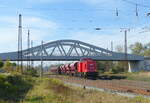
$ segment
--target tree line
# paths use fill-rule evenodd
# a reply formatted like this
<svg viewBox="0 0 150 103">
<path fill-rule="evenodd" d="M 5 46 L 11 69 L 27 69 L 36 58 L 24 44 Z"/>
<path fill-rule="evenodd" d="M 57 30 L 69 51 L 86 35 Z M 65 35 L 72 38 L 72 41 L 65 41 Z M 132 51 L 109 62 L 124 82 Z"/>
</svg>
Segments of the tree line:
<svg viewBox="0 0 150 103">
<path fill-rule="evenodd" d="M 13 62 L 9 61 L 10 60 L 4 61 L 0 60 L 0 72 L 4 72 L 7 73 L 5 72 L 10 73 L 20 73 L 21 75 L 21 66 L 20 66 Z M 36 76 L 37 76 L 37 68 L 32 67 L 31 66 L 29 70 L 26 65 L 23 65 L 23 74 L 27 75 Z"/>
<path fill-rule="evenodd" d="M 130 47 L 129 47 L 131 51 L 132 55 L 133 54 L 144 56 L 150 56 L 150 43 L 143 44 L 139 42 L 135 42 L 137 43 L 130 45 Z"/>
<path fill-rule="evenodd" d="M 106 72 L 117 73 L 124 72 L 128 72 L 128 63 L 125 61 L 116 61 L 118 62 L 110 61 L 97 61 L 97 66 L 99 70 L 101 73 Z M 150 56 L 150 42 L 145 44 L 139 43 L 141 42 L 137 42 L 133 44 L 132 44 L 128 47 L 129 53 L 142 56 Z M 117 45 L 115 49 L 117 53 L 118 52 L 124 53 L 124 49 L 123 46 L 119 45 Z"/>
</svg>

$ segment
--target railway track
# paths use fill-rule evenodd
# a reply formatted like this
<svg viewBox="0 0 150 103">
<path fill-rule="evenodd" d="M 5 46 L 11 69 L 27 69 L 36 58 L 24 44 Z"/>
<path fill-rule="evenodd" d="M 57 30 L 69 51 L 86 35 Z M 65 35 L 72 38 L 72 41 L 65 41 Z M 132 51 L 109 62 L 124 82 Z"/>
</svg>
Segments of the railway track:
<svg viewBox="0 0 150 103">
<path fill-rule="evenodd" d="M 65 82 L 72 83 L 74 83 L 87 86 L 92 87 L 98 88 L 109 89 L 114 91 L 125 92 L 129 93 L 133 93 L 137 94 L 150 96 L 150 83 L 148 82 L 139 81 L 125 80 L 114 80 L 116 79 L 112 80 L 103 80 L 99 79 L 97 80 L 93 80 L 85 79 L 77 77 L 66 76 L 56 75 L 50 75 L 49 77 L 57 78 Z"/>
</svg>

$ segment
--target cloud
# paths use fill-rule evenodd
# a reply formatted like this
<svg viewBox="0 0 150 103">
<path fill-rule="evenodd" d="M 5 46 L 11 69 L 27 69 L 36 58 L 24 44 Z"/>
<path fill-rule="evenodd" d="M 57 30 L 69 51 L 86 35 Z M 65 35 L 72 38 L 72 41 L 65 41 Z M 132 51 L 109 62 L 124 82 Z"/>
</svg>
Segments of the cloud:
<svg viewBox="0 0 150 103">
<path fill-rule="evenodd" d="M 22 21 L 23 23 L 23 27 L 25 28 L 29 27 L 28 28 L 32 27 L 30 28 L 42 28 L 57 29 L 58 28 L 58 24 L 55 23 L 55 22 L 41 18 L 37 17 L 30 16 L 32 17 L 23 17 Z M 7 24 L 17 26 L 18 24 L 18 18 L 14 17 L 0 17 L 0 22 L 3 22 Z"/>
<path fill-rule="evenodd" d="M 107 3 L 114 1 L 115 0 L 77 0 L 75 1 L 79 1 L 91 4 L 104 3 L 108 2 Z M 43 3 L 47 3 L 60 2 L 66 2 L 71 0 L 27 0 L 25 1 L 32 2 Z M 73 2 L 72 0 L 71 2 Z"/>
<path fill-rule="evenodd" d="M 120 0 L 80 0 L 80 1 L 89 5 L 97 8 L 101 8 L 105 10 L 112 10 L 110 9 L 115 10 L 117 8 L 124 8 L 125 7 L 124 2 L 123 2 Z"/>
<path fill-rule="evenodd" d="M 38 3 L 53 3 L 58 2 L 56 3 L 60 2 L 63 2 L 68 1 L 70 0 L 26 0 L 27 2 Z"/>
<path fill-rule="evenodd" d="M 80 2 L 92 5 L 102 6 L 105 5 L 111 5 L 111 7 L 117 5 L 119 3 L 118 0 L 74 0 L 76 1 L 68 0 L 25 0 L 28 2 L 37 4 L 35 3 L 58 3 L 69 2 L 73 2 L 71 3 L 76 2 Z"/>
<path fill-rule="evenodd" d="M 31 40 L 35 40 L 34 45 L 40 44 L 41 40 L 45 40 L 44 39 L 52 36 L 56 34 L 52 33 L 59 27 L 58 24 L 52 21 L 37 17 L 23 17 L 23 34 L 22 34 L 24 39 L 23 40 L 23 44 L 24 50 L 27 46 L 27 32 L 29 28 L 31 32 Z M 0 24 L 1 28 L 0 29 L 1 40 L 0 41 L 0 51 L 3 52 L 12 51 L 16 51 L 17 49 L 17 44 L 18 28 L 18 18 L 14 17 L 0 17 L 0 23 L 5 24 L 3 25 Z"/>
<path fill-rule="evenodd" d="M 83 2 L 90 4 L 98 4 L 102 3 L 111 2 L 112 0 L 107 1 L 109 0 L 80 0 Z"/>
<path fill-rule="evenodd" d="M 97 46 L 100 47 L 107 49 L 107 47 L 110 51 L 111 46 L 111 42 L 112 40 L 114 44 L 114 48 L 118 45 L 122 45 L 120 46 L 124 47 L 124 33 L 122 32 L 120 32 L 119 28 L 118 30 L 116 29 L 117 30 L 112 30 L 112 32 L 110 33 L 104 32 L 106 33 L 102 32 L 104 33 L 94 33 L 86 31 L 81 31 L 74 33 L 72 33 L 72 36 L 70 36 L 71 39 L 80 40 L 84 42 L 86 42 Z M 149 41 L 150 36 L 148 32 L 147 33 L 139 34 L 138 31 L 132 31 L 128 32 L 127 38 L 128 42 L 128 46 L 136 42 L 146 43 L 150 42 Z"/>
<path fill-rule="evenodd" d="M 107 49 L 105 48 L 110 48 L 110 45 L 111 41 L 117 42 L 116 41 L 116 40 L 121 42 L 121 37 L 122 39 L 121 35 L 118 34 L 116 35 L 104 33 L 95 33 L 82 31 L 80 32 L 73 33 L 72 36 L 71 38 L 70 36 L 70 38 L 83 41 L 100 47 Z M 73 35 L 77 35 L 75 36 L 73 36 Z M 118 38 L 119 39 L 116 38 L 117 36 Z"/>
</svg>

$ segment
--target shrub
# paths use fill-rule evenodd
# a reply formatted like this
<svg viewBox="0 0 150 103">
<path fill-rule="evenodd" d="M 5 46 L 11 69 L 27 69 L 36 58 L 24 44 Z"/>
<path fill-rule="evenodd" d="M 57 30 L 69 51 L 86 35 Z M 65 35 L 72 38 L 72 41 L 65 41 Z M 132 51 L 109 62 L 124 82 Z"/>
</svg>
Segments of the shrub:
<svg viewBox="0 0 150 103">
<path fill-rule="evenodd" d="M 0 75 L 0 100 L 11 101 L 16 102 L 20 101 L 20 99 L 24 97 L 26 93 L 32 86 L 33 85 L 21 76 L 19 75 L 12 75 L 6 76 Z"/>
<path fill-rule="evenodd" d="M 33 69 L 30 69 L 26 70 L 24 74 L 37 77 L 38 75 L 37 74 L 37 70 Z"/>
<path fill-rule="evenodd" d="M 4 62 L 0 60 L 0 67 L 1 69 L 4 65 Z"/>
</svg>

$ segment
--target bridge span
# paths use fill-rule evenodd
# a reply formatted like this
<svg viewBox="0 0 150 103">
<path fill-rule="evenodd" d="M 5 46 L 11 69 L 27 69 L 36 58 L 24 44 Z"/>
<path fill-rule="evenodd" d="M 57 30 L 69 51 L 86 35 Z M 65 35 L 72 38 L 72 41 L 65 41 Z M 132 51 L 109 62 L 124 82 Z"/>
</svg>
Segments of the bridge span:
<svg viewBox="0 0 150 103">
<path fill-rule="evenodd" d="M 44 61 L 74 61 L 79 60 L 84 57 L 89 58 L 91 58 L 95 60 L 104 61 L 130 61 L 130 63 L 134 63 L 134 65 L 144 60 L 144 57 L 130 54 L 119 53 L 107 50 L 108 49 L 104 49 L 100 47 L 99 47 L 86 43 L 76 40 L 58 40 L 56 41 L 50 42 L 45 44 L 33 47 L 22 51 L 22 60 L 24 61 L 28 61 L 28 58 L 33 61 L 40 61 L 41 59 Z M 9 60 L 14 61 L 18 61 L 18 52 L 16 51 L 17 52 L 0 53 L 0 59 L 4 61 Z"/>
</svg>

